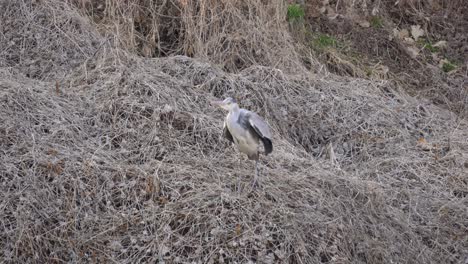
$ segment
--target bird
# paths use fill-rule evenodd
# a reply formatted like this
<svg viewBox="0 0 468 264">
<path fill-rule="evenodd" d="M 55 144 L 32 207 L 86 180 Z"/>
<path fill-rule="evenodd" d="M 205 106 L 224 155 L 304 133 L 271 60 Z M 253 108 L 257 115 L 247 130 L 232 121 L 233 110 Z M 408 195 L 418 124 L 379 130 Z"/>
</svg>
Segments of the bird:
<svg viewBox="0 0 468 264">
<path fill-rule="evenodd" d="M 266 122 L 256 113 L 239 107 L 239 106 L 235 99 L 231 97 L 228 97 L 223 100 L 212 101 L 213 104 L 223 109 L 229 111 L 223 123 L 223 134 L 225 138 L 237 147 L 240 152 L 246 154 L 249 160 L 255 160 L 255 174 L 252 187 L 256 187 L 259 175 L 258 164 L 260 153 L 260 144 L 263 144 L 264 154 L 267 155 L 273 151 L 272 136 L 270 128 Z"/>
</svg>

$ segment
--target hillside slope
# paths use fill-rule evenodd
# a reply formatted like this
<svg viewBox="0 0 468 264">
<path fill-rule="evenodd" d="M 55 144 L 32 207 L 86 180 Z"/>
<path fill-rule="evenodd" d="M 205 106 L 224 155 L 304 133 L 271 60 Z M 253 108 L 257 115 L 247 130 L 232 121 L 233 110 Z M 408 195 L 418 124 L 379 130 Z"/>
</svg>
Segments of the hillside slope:
<svg viewBox="0 0 468 264">
<path fill-rule="evenodd" d="M 70 4 L 49 0 L 40 2 L 12 1 L 3 5 L 2 48 L 0 67 L 0 258 L 8 262 L 68 262 L 249 263 L 464 263 L 468 254 L 468 173 L 468 124 L 451 112 L 398 90 L 390 83 L 280 69 L 255 63 L 235 72 L 205 60 L 180 56 L 146 58 L 111 43 L 91 21 Z M 239 155 L 221 136 L 224 113 L 209 104 L 212 99 L 235 96 L 243 107 L 256 111 L 268 121 L 274 132 L 274 151 L 271 156 L 262 157 L 260 190 L 248 189 L 254 172 L 252 163 L 238 160 Z M 243 189 L 239 194 L 235 188 L 236 177 L 241 177 Z"/>
</svg>

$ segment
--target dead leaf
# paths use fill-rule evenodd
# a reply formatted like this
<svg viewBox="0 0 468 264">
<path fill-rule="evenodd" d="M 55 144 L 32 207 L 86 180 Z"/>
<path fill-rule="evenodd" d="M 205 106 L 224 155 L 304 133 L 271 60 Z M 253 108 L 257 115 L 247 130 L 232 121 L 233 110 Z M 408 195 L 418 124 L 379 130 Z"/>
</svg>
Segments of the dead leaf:
<svg viewBox="0 0 468 264">
<path fill-rule="evenodd" d="M 64 168 L 65 161 L 64 160 L 60 160 L 56 162 L 55 163 L 50 161 L 49 161 L 45 164 L 46 170 L 47 168 L 48 173 L 56 175 L 58 175 L 62 173 Z"/>
<path fill-rule="evenodd" d="M 433 45 L 431 46 L 435 47 L 444 48 L 447 46 L 447 41 L 442 41 L 444 40 L 440 41 L 439 41 Z"/>
<path fill-rule="evenodd" d="M 147 43 L 145 44 L 144 44 L 142 48 L 142 52 L 145 57 L 151 57 L 154 50 L 153 46 L 151 44 Z"/>
<path fill-rule="evenodd" d="M 409 37 L 409 31 L 407 29 L 403 29 L 401 30 L 400 31 L 400 38 L 403 38 L 401 39 L 408 37 Z"/>
<path fill-rule="evenodd" d="M 325 13 L 327 9 L 325 8 L 327 7 L 321 7 L 319 10 L 320 13 L 323 14 Z"/>
<path fill-rule="evenodd" d="M 335 10 L 332 8 L 328 6 L 327 5 L 326 11 L 327 9 L 327 16 L 329 20 L 333 20 L 337 18 L 338 14 L 336 14 Z"/>
<path fill-rule="evenodd" d="M 404 39 L 409 37 L 409 31 L 407 29 L 403 29 L 399 30 L 396 28 L 394 28 L 393 31 L 394 38 L 395 37 L 399 39 Z"/>
<path fill-rule="evenodd" d="M 411 58 L 415 59 L 419 54 L 419 50 L 418 49 L 414 47 L 409 46 L 407 47 L 406 48 L 407 53 Z"/>
<path fill-rule="evenodd" d="M 320 15 L 324 12 L 320 12 L 320 9 L 314 8 L 313 7 L 310 11 L 309 16 L 313 18 L 317 18 L 321 16 Z"/>
<path fill-rule="evenodd" d="M 442 69 L 444 65 L 445 64 L 450 63 L 449 60 L 448 60 L 444 58 L 445 59 L 442 59 L 440 60 L 438 65 L 440 69 L 441 68 Z"/>
<path fill-rule="evenodd" d="M 57 156 L 58 152 L 56 149 L 53 149 L 51 148 L 47 150 L 46 153 L 48 155 Z"/>
<path fill-rule="evenodd" d="M 418 140 L 417 145 L 419 147 L 423 150 L 428 151 L 432 149 L 433 147 L 428 143 L 424 137 L 420 137 Z"/>
<path fill-rule="evenodd" d="M 369 28 L 370 27 L 370 23 L 369 22 L 364 20 L 365 21 L 360 21 L 359 20 L 358 25 L 365 28 Z"/>
<path fill-rule="evenodd" d="M 241 234 L 242 228 L 240 224 L 237 224 L 235 229 L 237 237 L 238 236 Z"/>
<path fill-rule="evenodd" d="M 168 199 L 166 197 L 162 196 L 161 195 L 158 199 L 161 204 L 165 205 L 168 201 Z"/>
<path fill-rule="evenodd" d="M 405 37 L 403 40 L 407 43 L 410 44 L 414 44 L 415 43 L 414 39 L 409 37 Z"/>
<path fill-rule="evenodd" d="M 154 182 L 152 177 L 148 177 L 147 179 L 146 190 L 146 194 L 152 194 L 154 192 L 155 188 Z"/>
<path fill-rule="evenodd" d="M 411 34 L 414 40 L 417 41 L 419 37 L 424 36 L 424 33 L 425 35 L 423 28 L 422 30 L 420 25 L 412 25 L 411 28 Z"/>
</svg>

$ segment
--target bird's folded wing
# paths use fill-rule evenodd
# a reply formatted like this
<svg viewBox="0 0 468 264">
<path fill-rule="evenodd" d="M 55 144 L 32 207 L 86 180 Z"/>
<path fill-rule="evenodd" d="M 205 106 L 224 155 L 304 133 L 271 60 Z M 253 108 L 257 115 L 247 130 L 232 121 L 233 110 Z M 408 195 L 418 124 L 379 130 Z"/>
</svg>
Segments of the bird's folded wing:
<svg viewBox="0 0 468 264">
<path fill-rule="evenodd" d="M 270 141 L 272 137 L 271 132 L 267 123 L 257 114 L 253 112 L 249 112 L 248 117 L 249 124 L 250 124 L 253 129 L 257 132 L 260 137 L 270 139 Z"/>
<path fill-rule="evenodd" d="M 249 112 L 248 116 L 247 114 L 249 125 L 253 128 L 260 138 L 263 143 L 265 150 L 265 154 L 267 155 L 273 151 L 272 137 L 270 129 L 268 125 L 260 116 L 253 112 Z"/>
</svg>

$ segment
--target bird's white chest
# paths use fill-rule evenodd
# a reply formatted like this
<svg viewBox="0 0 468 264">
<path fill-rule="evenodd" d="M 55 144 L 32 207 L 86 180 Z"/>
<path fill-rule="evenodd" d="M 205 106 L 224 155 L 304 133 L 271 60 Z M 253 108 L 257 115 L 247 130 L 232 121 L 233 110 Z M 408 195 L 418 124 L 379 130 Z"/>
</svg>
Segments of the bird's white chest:
<svg viewBox="0 0 468 264">
<path fill-rule="evenodd" d="M 234 114 L 229 114 L 226 118 L 226 125 L 230 132 L 236 145 L 237 145 L 241 152 L 248 153 L 253 153 L 257 152 L 258 144 L 258 139 L 253 137 L 249 130 L 241 126 L 238 122 L 239 116 Z"/>
</svg>

